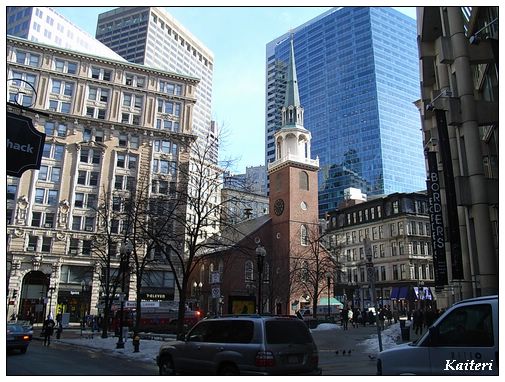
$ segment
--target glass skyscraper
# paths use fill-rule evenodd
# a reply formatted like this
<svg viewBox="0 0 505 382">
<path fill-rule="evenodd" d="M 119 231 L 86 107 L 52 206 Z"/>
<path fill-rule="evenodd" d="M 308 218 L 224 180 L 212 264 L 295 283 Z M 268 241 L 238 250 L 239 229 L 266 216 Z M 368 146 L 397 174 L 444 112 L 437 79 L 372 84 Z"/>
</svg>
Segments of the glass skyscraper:
<svg viewBox="0 0 505 382">
<path fill-rule="evenodd" d="M 273 161 L 275 149 L 273 135 L 280 126 L 280 111 L 285 90 L 285 78 L 290 46 L 290 34 L 294 35 L 294 47 L 300 96 L 305 112 L 305 126 L 312 134 L 312 155 L 320 158 L 319 185 L 319 216 L 338 207 L 344 197 L 344 189 L 351 187 L 358 188 L 368 196 L 424 190 L 426 177 L 419 112 L 414 103 L 420 98 L 416 21 L 389 7 L 345 7 L 330 10 L 267 44 L 266 49 L 266 163 Z"/>
</svg>

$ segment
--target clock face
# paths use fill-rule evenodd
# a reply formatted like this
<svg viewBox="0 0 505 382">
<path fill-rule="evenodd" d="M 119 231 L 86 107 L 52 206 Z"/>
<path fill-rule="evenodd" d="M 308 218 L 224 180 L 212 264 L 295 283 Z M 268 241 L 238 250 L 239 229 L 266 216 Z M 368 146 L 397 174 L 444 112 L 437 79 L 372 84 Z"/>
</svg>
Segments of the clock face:
<svg viewBox="0 0 505 382">
<path fill-rule="evenodd" d="M 277 199 L 274 204 L 274 211 L 277 216 L 279 216 L 283 213 L 284 207 L 284 201 L 281 199 Z"/>
</svg>

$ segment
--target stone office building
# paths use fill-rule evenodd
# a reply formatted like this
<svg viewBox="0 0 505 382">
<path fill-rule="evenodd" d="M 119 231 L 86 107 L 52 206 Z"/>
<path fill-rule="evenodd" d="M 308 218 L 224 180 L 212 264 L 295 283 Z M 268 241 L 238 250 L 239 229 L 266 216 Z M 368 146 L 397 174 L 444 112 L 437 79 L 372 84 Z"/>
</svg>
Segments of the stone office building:
<svg viewBox="0 0 505 382">
<path fill-rule="evenodd" d="M 440 179 L 443 220 L 445 235 L 445 252 L 441 254 L 447 263 L 447 276 L 443 294 L 448 303 L 467 298 L 498 294 L 499 224 L 499 102 L 498 48 L 499 42 L 499 10 L 497 6 L 444 7 L 417 7 L 417 15 L 421 95 L 422 99 L 418 103 L 422 122 L 423 142 L 427 156 L 433 158 L 428 170 Z"/>
<path fill-rule="evenodd" d="M 7 177 L 7 247 L 7 260 L 8 316 L 16 313 L 21 319 L 33 315 L 39 322 L 45 313 L 68 312 L 71 320 L 76 320 L 86 312 L 96 313 L 100 295 L 100 265 L 92 249 L 92 239 L 100 223 L 95 208 L 107 193 L 127 191 L 132 183 L 141 178 L 150 180 L 150 195 L 171 196 L 177 188 L 185 184 L 178 169 L 190 157 L 184 145 L 192 141 L 192 115 L 198 79 L 134 64 L 102 58 L 9 36 L 7 40 L 8 111 L 32 118 L 35 128 L 46 133 L 40 170 L 25 171 L 20 178 Z M 147 274 L 146 279 L 159 281 L 145 287 L 146 300 L 152 294 L 158 299 L 177 299 L 172 271 L 165 267 Z M 131 276 L 128 291 L 131 300 L 135 295 L 135 279 Z M 110 225 L 116 234 L 121 235 L 123 222 Z M 113 260 L 113 267 L 118 267 L 118 257 Z"/>
<path fill-rule="evenodd" d="M 418 192 L 416 193 L 397 193 L 356 203 L 348 202 L 346 206 L 327 214 L 327 227 L 328 247 L 337 260 L 335 288 L 335 295 L 342 300 L 360 308 L 366 308 L 372 304 L 366 267 L 365 238 L 369 238 L 371 242 L 372 258 L 375 271 L 375 282 L 378 305 L 389 305 L 395 309 L 412 308 L 418 305 L 424 306 L 434 299 L 435 292 L 432 287 L 434 283 L 434 277 L 428 209 L 428 201 L 426 193 Z"/>
</svg>

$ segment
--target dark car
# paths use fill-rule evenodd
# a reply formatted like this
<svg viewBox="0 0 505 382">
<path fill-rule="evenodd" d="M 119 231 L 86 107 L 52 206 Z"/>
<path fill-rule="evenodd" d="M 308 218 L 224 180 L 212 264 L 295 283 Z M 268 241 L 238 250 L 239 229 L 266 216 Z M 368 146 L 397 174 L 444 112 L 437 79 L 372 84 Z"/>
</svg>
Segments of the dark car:
<svg viewBox="0 0 505 382">
<path fill-rule="evenodd" d="M 321 370 L 318 366 L 318 351 L 310 332 L 304 322 L 295 317 L 248 315 L 239 315 L 202 320 L 194 326 L 183 341 L 175 341 L 162 345 L 156 360 L 159 367 L 159 375 L 173 375 L 177 373 L 212 375 L 317 375 L 321 374 Z"/>
<path fill-rule="evenodd" d="M 6 336 L 7 351 L 16 349 L 20 349 L 21 353 L 25 353 L 32 338 L 32 333 L 29 327 L 26 327 L 20 324 L 14 323 L 8 323 L 7 326 L 7 338 Z"/>
</svg>

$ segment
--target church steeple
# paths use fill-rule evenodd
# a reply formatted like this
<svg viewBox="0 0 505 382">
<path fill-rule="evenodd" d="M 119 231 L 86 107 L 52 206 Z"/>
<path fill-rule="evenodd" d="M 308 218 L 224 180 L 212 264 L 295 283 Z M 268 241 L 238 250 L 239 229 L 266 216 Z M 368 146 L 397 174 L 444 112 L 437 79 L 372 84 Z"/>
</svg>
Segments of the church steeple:
<svg viewBox="0 0 505 382">
<path fill-rule="evenodd" d="M 291 35 L 290 48 L 290 57 L 287 70 L 286 87 L 284 105 L 281 110 L 281 118 L 282 116 L 281 128 L 275 132 L 274 136 L 275 144 L 275 161 L 268 164 L 269 174 L 284 166 L 292 165 L 317 170 L 319 166 L 319 159 L 312 160 L 310 151 L 311 133 L 304 126 L 304 121 L 303 117 L 304 111 L 300 101 L 294 51 L 293 35 Z"/>
<path fill-rule="evenodd" d="M 290 127 L 295 126 L 302 128 L 304 128 L 303 113 L 304 112 L 300 102 L 296 69 L 294 50 L 293 35 L 291 35 L 290 48 L 290 58 L 287 73 L 285 100 L 282 110 L 282 129 L 286 126 Z"/>
<path fill-rule="evenodd" d="M 291 36 L 290 47 L 291 47 L 290 54 L 290 62 L 288 67 L 286 91 L 285 100 L 284 106 L 287 107 L 291 105 L 293 106 L 300 107 L 300 103 L 298 87 L 298 82 L 297 78 L 294 51 L 293 36 Z"/>
</svg>

